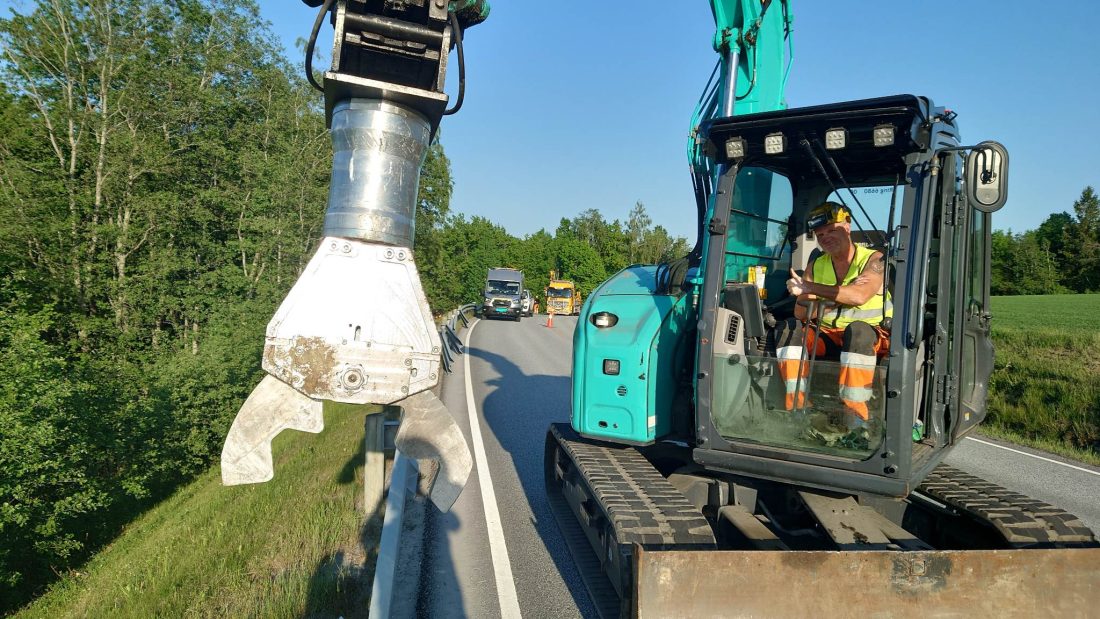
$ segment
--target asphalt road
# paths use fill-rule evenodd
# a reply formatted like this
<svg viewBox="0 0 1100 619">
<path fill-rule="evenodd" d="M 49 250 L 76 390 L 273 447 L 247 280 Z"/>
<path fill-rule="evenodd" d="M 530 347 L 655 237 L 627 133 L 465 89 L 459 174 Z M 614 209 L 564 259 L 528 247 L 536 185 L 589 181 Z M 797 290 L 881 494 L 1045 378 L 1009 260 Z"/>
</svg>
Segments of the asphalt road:
<svg viewBox="0 0 1100 619">
<path fill-rule="evenodd" d="M 480 320 L 461 336 L 470 340 L 466 355 L 457 358 L 454 372 L 446 377 L 443 400 L 473 444 L 477 465 L 463 493 L 448 515 L 428 510 L 417 615 L 436 617 L 597 617 L 558 530 L 545 497 L 542 466 L 545 433 L 550 423 L 569 420 L 570 356 L 575 318 L 556 316 L 553 328 L 545 328 L 546 316 L 534 316 L 520 322 Z M 483 461 L 472 432 L 466 387 L 467 367 L 470 373 L 471 396 L 484 449 Z M 510 566 L 511 579 L 493 562 L 500 559 L 499 541 L 494 552 L 493 528 L 502 536 Z M 486 467 L 496 506 L 485 505 Z"/>
<path fill-rule="evenodd" d="M 476 466 L 464 492 L 448 515 L 428 509 L 416 616 L 447 617 L 593 617 L 597 616 L 554 521 L 545 498 L 542 467 L 544 437 L 548 424 L 569 419 L 570 355 L 575 318 L 555 316 L 553 328 L 547 328 L 545 315 L 517 322 L 479 320 L 462 337 L 469 342 L 467 354 L 457 358 L 453 373 L 445 378 L 443 398 L 473 446 Z M 1000 485 L 1059 506 L 1081 517 L 1091 528 L 1100 532 L 1100 469 L 982 437 L 967 440 L 950 454 L 946 462 Z"/>
</svg>

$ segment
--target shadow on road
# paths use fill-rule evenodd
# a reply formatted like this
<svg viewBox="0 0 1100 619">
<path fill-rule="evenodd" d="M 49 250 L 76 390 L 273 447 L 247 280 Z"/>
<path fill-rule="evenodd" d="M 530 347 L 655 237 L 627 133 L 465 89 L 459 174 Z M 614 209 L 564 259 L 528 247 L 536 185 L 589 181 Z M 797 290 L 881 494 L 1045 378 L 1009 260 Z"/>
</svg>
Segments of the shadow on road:
<svg viewBox="0 0 1100 619">
<path fill-rule="evenodd" d="M 482 414 L 493 435 L 510 455 L 525 496 L 535 519 L 532 524 L 569 588 L 577 607 L 584 616 L 597 616 L 552 514 L 546 495 L 543 471 L 543 453 L 545 436 L 550 423 L 569 421 L 571 380 L 569 376 L 529 375 L 506 357 L 486 350 L 471 347 L 467 353 L 490 364 L 500 376 L 484 382 L 492 389 L 482 406 Z M 509 548 L 510 555 L 523 551 Z"/>
<path fill-rule="evenodd" d="M 441 513 L 431 502 L 426 502 L 424 508 L 428 513 L 423 520 L 425 528 L 423 540 L 438 540 L 443 543 L 424 544 L 422 551 L 419 579 L 419 587 L 421 594 L 417 597 L 415 617 L 429 617 L 438 614 L 437 609 L 444 608 L 451 609 L 450 617 L 462 617 L 469 616 L 466 610 L 461 586 L 456 577 L 457 573 L 462 567 L 455 560 L 449 541 L 452 533 L 460 528 L 459 518 L 452 512 Z M 430 569 L 430 566 L 452 566 L 452 569 Z"/>
</svg>

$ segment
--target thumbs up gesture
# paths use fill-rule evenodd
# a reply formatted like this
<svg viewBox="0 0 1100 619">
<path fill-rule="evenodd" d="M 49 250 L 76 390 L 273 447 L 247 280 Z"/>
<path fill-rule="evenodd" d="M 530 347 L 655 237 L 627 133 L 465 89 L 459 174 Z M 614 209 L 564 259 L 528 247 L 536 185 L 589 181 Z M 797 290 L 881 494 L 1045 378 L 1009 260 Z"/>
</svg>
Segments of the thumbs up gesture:
<svg viewBox="0 0 1100 619">
<path fill-rule="evenodd" d="M 791 278 L 787 280 L 786 285 L 787 289 L 791 295 L 796 297 L 805 293 L 805 288 L 802 277 L 796 274 L 792 266 L 790 270 Z"/>
</svg>

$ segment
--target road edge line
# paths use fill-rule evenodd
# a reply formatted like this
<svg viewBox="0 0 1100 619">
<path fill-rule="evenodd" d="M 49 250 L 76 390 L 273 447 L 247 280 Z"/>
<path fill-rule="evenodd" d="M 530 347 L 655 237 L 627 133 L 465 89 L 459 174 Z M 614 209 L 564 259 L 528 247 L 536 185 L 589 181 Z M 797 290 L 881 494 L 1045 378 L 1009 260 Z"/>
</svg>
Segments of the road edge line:
<svg viewBox="0 0 1100 619">
<path fill-rule="evenodd" d="M 980 444 L 994 447 L 1055 464 L 1090 474 L 1100 476 L 1100 472 L 1087 469 L 1049 458 L 1033 454 L 994 443 L 971 437 L 966 437 L 966 439 L 974 441 Z"/>
<path fill-rule="evenodd" d="M 468 415 L 478 477 L 489 540 L 491 561 L 492 561 L 499 606 L 504 619 L 518 619 L 522 616 L 520 610 L 506 544 L 486 456 L 478 418 L 478 410 L 474 401 L 470 368 L 470 343 L 473 332 L 480 320 L 471 324 L 466 335 L 464 360 L 464 375 Z"/>
</svg>

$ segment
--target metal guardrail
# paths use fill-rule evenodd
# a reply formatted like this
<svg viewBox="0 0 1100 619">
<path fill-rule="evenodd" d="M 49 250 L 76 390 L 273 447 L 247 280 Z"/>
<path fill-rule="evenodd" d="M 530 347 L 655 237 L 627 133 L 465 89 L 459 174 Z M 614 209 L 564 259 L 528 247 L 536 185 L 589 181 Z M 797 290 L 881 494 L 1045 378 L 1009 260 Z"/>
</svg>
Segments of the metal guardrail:
<svg viewBox="0 0 1100 619">
<path fill-rule="evenodd" d="M 401 534 L 404 524 L 405 507 L 407 494 L 416 493 L 417 479 L 417 468 L 414 462 L 397 450 L 395 455 L 385 507 L 385 514 L 370 601 L 369 617 L 379 619 L 391 617 L 394 587 L 400 550 Z"/>
<path fill-rule="evenodd" d="M 407 499 L 417 491 L 418 463 L 396 450 L 385 504 L 385 513 L 376 565 L 369 611 L 369 617 L 373 619 L 389 619 L 394 613 L 398 565 L 402 552 L 402 533 L 405 529 L 406 505 Z M 465 350 L 458 333 L 460 321 L 464 328 L 470 325 L 465 313 L 475 311 L 475 304 L 467 304 L 453 310 L 444 316 L 438 327 L 442 344 L 441 359 L 445 372 L 450 373 L 454 360 L 452 354 L 463 354 Z M 368 454 L 373 446 L 367 445 Z"/>
<path fill-rule="evenodd" d="M 457 334 L 458 328 L 457 324 L 460 320 L 465 328 L 469 326 L 469 321 L 465 315 L 466 312 L 473 312 L 476 308 L 475 304 L 466 304 L 452 311 L 444 318 L 439 327 L 440 337 L 443 345 L 442 356 L 442 365 L 449 374 L 454 361 L 451 353 L 463 354 L 464 348 Z"/>
</svg>

